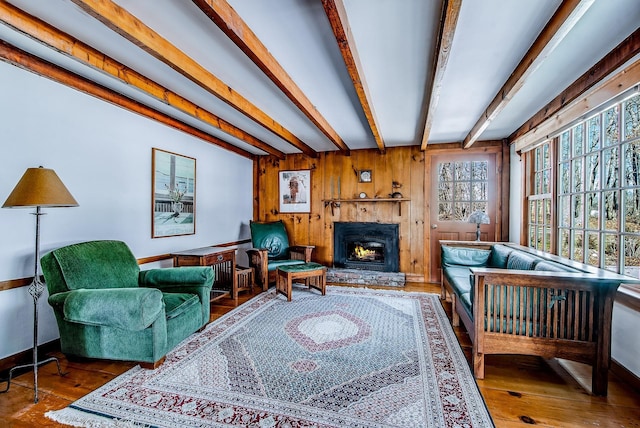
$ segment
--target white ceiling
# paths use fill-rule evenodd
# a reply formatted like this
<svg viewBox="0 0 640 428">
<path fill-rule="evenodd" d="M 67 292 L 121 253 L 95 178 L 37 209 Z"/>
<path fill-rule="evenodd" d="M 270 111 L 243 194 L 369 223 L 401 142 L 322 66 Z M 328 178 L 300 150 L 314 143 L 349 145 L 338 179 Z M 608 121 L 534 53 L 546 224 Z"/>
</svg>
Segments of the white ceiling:
<svg viewBox="0 0 640 428">
<path fill-rule="evenodd" d="M 388 147 L 421 144 L 440 19 L 441 1 L 409 0 L 344 0 L 344 5 L 384 144 Z M 439 96 L 429 136 L 429 143 L 460 142 L 466 137 L 560 5 L 562 0 L 463 0 Z M 350 149 L 377 148 L 376 144 L 320 0 L 227 0 Z M 200 9 L 189 0 L 113 0 L 274 119 L 319 153 L 338 149 Z M 506 138 L 565 88 L 638 28 L 640 20 L 640 0 L 594 0 L 569 33 L 528 78 L 520 90 L 480 136 L 480 140 Z M 298 149 L 228 105 L 87 14 L 69 0 L 8 0 L 11 4 L 45 21 L 137 71 L 285 153 L 299 153 Z M 40 44 L 5 25 L 0 25 L 0 39 L 100 83 L 252 153 L 266 153 L 103 73 L 95 70 Z"/>
</svg>

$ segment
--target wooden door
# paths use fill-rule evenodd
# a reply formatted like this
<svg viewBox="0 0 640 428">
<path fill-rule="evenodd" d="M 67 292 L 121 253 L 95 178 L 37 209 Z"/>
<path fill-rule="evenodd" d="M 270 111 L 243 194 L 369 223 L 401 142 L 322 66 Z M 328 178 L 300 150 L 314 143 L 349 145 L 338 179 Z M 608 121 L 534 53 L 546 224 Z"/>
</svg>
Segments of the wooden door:
<svg viewBox="0 0 640 428">
<path fill-rule="evenodd" d="M 481 241 L 495 241 L 497 210 L 499 195 L 497 188 L 498 176 L 495 153 L 482 153 L 480 154 L 444 154 L 431 156 L 431 189 L 426 189 L 430 207 L 430 250 L 431 258 L 430 281 L 440 282 L 440 240 L 476 240 L 476 224 L 472 224 L 467 221 L 470 214 L 478 209 L 489 214 L 490 224 L 481 224 Z"/>
</svg>

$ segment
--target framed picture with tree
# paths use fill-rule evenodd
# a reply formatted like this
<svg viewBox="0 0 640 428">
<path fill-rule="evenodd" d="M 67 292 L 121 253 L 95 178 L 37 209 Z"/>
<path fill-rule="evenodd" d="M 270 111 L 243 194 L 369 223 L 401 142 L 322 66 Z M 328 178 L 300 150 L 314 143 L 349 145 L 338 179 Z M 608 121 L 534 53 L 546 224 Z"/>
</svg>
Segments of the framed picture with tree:
<svg viewBox="0 0 640 428">
<path fill-rule="evenodd" d="M 182 235 L 195 234 L 195 196 L 196 174 L 196 159 L 159 149 L 152 148 L 152 238 L 175 236 Z"/>
</svg>

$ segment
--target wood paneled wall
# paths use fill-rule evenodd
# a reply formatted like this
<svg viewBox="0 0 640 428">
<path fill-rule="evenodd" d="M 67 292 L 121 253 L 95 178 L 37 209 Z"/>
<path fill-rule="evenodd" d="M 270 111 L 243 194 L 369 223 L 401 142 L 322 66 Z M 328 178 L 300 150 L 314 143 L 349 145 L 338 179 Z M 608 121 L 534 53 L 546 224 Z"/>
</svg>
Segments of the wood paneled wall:
<svg viewBox="0 0 640 428">
<path fill-rule="evenodd" d="M 256 162 L 254 198 L 254 219 L 258 221 L 283 220 L 293 242 L 298 244 L 315 245 L 314 260 L 329 266 L 333 263 L 333 223 L 343 221 L 398 223 L 400 230 L 400 270 L 408 275 L 408 279 L 423 280 L 425 250 L 424 246 L 425 180 L 425 153 L 421 151 L 419 146 L 388 148 L 383 155 L 377 150 L 354 150 L 349 157 L 336 152 L 323 152 L 315 159 L 302 155 L 288 155 L 284 161 L 271 156 L 260 157 Z M 279 214 L 278 172 L 284 170 L 311 170 L 311 214 Z M 365 192 L 369 198 L 389 198 L 394 191 L 398 191 L 410 201 L 394 202 L 342 202 L 339 207 L 332 207 L 324 201 L 334 198 L 357 199 L 360 192 Z M 372 179 L 371 183 L 360 183 L 358 175 L 358 170 L 372 170 Z M 393 188 L 393 182 L 402 187 Z"/>
</svg>

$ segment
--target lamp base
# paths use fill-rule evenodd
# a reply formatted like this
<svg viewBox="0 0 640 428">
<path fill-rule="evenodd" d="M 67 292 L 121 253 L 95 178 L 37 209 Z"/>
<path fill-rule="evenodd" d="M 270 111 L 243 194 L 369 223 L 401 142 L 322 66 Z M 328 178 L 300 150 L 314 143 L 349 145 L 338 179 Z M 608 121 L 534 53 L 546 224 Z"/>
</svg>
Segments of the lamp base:
<svg viewBox="0 0 640 428">
<path fill-rule="evenodd" d="M 40 361 L 36 363 L 31 363 L 20 365 L 14 367 L 9 370 L 9 376 L 7 380 L 7 385 L 5 389 L 0 392 L 0 393 L 4 393 L 8 392 L 10 387 L 11 381 L 13 377 L 14 371 L 18 371 L 22 369 L 29 368 L 33 368 L 34 372 L 38 367 L 47 364 L 51 362 L 56 362 L 58 373 L 61 376 L 65 376 L 68 372 L 62 372 L 58 358 L 54 357 L 51 357 L 44 360 Z M 34 403 L 38 403 L 37 389 L 37 385 L 34 386 L 35 390 Z"/>
<path fill-rule="evenodd" d="M 36 263 L 35 275 L 27 290 L 33 299 L 34 317 L 33 328 L 33 354 L 32 363 L 16 366 L 10 370 L 6 389 L 1 393 L 8 392 L 13 374 L 13 371 L 23 368 L 32 367 L 34 375 L 34 403 L 38 403 L 38 367 L 47 363 L 55 361 L 57 365 L 59 375 L 62 376 L 68 374 L 61 371 L 59 362 L 57 358 L 53 357 L 40 361 L 38 359 L 38 307 L 37 302 L 44 289 L 44 284 L 40 281 L 37 270 L 37 265 Z M 36 228 L 36 260 L 39 260 L 39 216 L 41 215 L 38 206 Z"/>
</svg>

